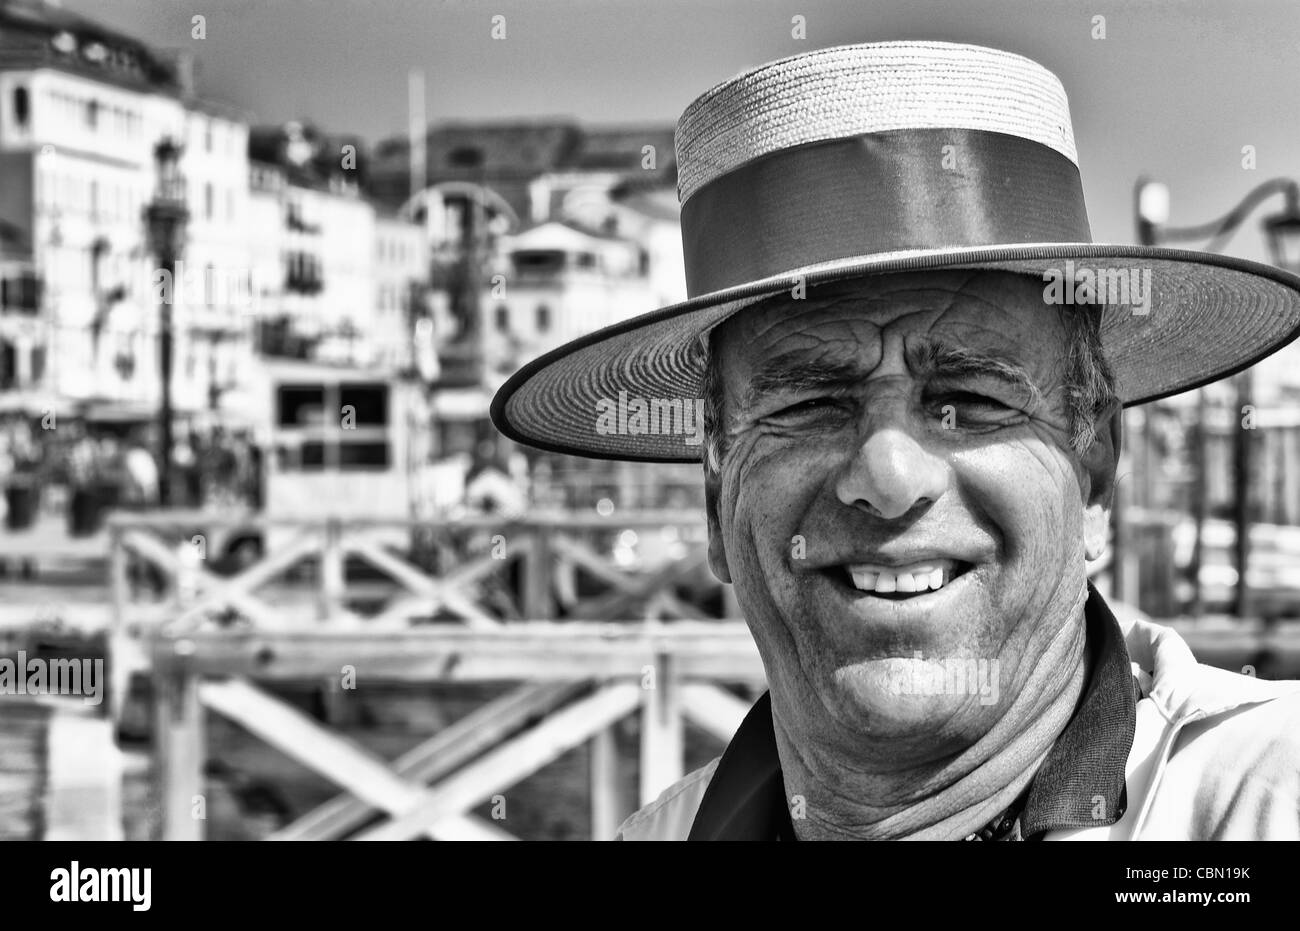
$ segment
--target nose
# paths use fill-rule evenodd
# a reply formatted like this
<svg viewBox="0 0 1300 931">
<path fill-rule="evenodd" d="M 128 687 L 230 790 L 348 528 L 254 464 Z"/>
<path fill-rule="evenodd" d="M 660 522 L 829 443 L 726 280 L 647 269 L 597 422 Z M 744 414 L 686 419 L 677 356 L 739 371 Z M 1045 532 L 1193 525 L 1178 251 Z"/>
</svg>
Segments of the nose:
<svg viewBox="0 0 1300 931">
<path fill-rule="evenodd" d="M 872 431 L 844 468 L 836 483 L 836 495 L 844 504 L 861 509 L 887 520 L 898 519 L 920 505 L 933 503 L 947 490 L 948 470 L 945 461 L 928 451 L 901 425 L 888 425 Z"/>
</svg>

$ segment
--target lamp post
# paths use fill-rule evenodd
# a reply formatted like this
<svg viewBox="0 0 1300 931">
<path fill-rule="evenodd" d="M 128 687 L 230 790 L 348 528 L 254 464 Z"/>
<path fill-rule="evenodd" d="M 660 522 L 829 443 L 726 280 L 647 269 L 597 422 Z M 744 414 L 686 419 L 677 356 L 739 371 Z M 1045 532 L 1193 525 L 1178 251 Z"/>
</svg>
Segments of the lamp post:
<svg viewBox="0 0 1300 931">
<path fill-rule="evenodd" d="M 168 136 L 157 144 L 154 151 L 157 174 L 157 186 L 154 197 L 144 212 L 150 250 L 157 262 L 157 268 L 165 272 L 168 285 L 163 291 L 159 309 L 160 315 L 159 360 L 161 386 L 159 416 L 159 482 L 160 504 L 167 507 L 171 502 L 173 434 L 172 388 L 173 350 L 173 302 L 179 289 L 176 279 L 176 265 L 184 249 L 188 219 L 185 180 L 178 167 L 182 146 Z"/>
<path fill-rule="evenodd" d="M 1208 252 L 1220 252 L 1253 210 L 1271 196 L 1280 193 L 1286 198 L 1282 212 L 1264 218 L 1261 224 L 1274 266 L 1300 275 L 1300 184 L 1288 178 L 1273 178 L 1253 188 L 1229 213 L 1207 223 L 1184 227 L 1167 227 L 1169 194 L 1167 186 L 1141 177 L 1134 188 L 1139 240 L 1148 245 L 1209 239 L 1204 248 Z M 1249 477 L 1251 469 L 1251 438 L 1247 429 L 1241 427 L 1234 433 L 1234 559 L 1237 577 L 1233 614 L 1244 618 L 1249 612 L 1249 587 L 1247 581 L 1251 513 L 1249 503 Z M 1205 511 L 1205 434 L 1203 389 L 1199 390 L 1196 434 L 1198 469 L 1194 506 L 1196 529 L 1192 562 L 1195 614 L 1201 611 L 1200 567 L 1202 559 L 1202 533 Z M 1253 396 L 1253 371 L 1249 368 L 1235 375 L 1237 415 Z"/>
</svg>

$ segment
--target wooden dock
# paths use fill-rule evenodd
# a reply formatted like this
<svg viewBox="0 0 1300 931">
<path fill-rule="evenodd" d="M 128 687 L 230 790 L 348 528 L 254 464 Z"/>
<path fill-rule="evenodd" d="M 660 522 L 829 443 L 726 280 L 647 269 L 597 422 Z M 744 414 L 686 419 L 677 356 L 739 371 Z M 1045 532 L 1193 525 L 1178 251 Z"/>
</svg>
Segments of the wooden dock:
<svg viewBox="0 0 1300 931">
<path fill-rule="evenodd" d="M 109 654 L 113 687 L 105 709 L 0 700 L 0 833 L 57 838 L 484 839 L 561 836 L 610 837 L 623 817 L 725 745 L 763 685 L 762 663 L 727 589 L 709 589 L 702 527 L 675 512 L 607 517 L 539 514 L 508 522 L 480 518 L 434 529 L 464 544 L 434 570 L 390 542 L 420 528 L 371 522 L 303 521 L 277 528 L 290 542 L 232 576 L 216 574 L 168 537 L 166 515 L 119 517 L 110 522 L 104 596 L 37 587 L 35 604 L 0 598 L 0 640 L 22 629 L 94 635 Z M 1300 624 L 1209 620 L 1174 623 L 1203 660 L 1270 678 L 1300 672 Z M 611 557 L 609 540 L 658 533 L 681 544 L 660 562 L 630 566 Z M 126 569 L 130 560 L 149 561 L 167 581 L 161 594 L 131 587 Z M 123 733 L 149 738 L 148 757 L 114 742 Z M 548 823 L 545 800 L 563 795 L 563 819 Z M 359 583 L 351 570 L 359 562 L 373 572 Z"/>
</svg>

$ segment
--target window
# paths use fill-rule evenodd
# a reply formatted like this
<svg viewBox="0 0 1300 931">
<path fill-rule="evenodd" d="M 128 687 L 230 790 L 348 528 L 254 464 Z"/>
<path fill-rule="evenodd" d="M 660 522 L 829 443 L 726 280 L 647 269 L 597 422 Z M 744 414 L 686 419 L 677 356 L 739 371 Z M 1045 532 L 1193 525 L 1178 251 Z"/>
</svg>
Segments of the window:
<svg viewBox="0 0 1300 931">
<path fill-rule="evenodd" d="M 14 118 L 19 127 L 26 127 L 29 119 L 30 102 L 28 88 L 20 86 L 15 88 L 12 95 Z"/>
<path fill-rule="evenodd" d="M 498 305 L 495 310 L 495 326 L 497 331 L 504 333 L 509 329 L 509 311 L 507 305 Z"/>
<path fill-rule="evenodd" d="M 338 463 L 341 468 L 387 468 L 389 464 L 389 444 L 384 440 L 369 442 L 348 442 L 340 443 L 338 449 L 339 454 Z"/>
<path fill-rule="evenodd" d="M 277 395 L 277 422 L 286 439 L 300 450 L 299 468 L 312 471 L 328 469 L 352 470 L 365 469 L 387 469 L 391 463 L 391 445 L 388 433 L 389 415 L 389 387 L 381 383 L 341 383 L 320 385 L 288 384 L 280 386 Z"/>
<path fill-rule="evenodd" d="M 321 424 L 323 418 L 324 390 L 321 385 L 307 385 L 288 384 L 280 386 L 277 394 L 277 424 L 281 427 L 302 427 Z"/>
<path fill-rule="evenodd" d="M 28 313 L 35 313 L 39 308 L 40 289 L 38 280 L 34 272 L 23 272 L 8 278 L 0 279 L 0 307 L 17 310 Z"/>
<path fill-rule="evenodd" d="M 212 220 L 214 215 L 214 190 L 211 183 L 206 183 L 204 187 L 204 212 L 206 220 Z"/>
<path fill-rule="evenodd" d="M 465 168 L 478 167 L 484 163 L 483 152 L 479 148 L 471 146 L 462 146 L 452 149 L 448 154 L 448 160 L 449 164 L 456 167 Z"/>
<path fill-rule="evenodd" d="M 536 328 L 538 332 L 543 333 L 549 331 L 551 324 L 551 316 L 549 307 L 546 305 L 539 305 L 536 309 Z"/>
<path fill-rule="evenodd" d="M 213 150 L 213 137 L 214 133 L 213 126 L 213 121 L 209 119 L 205 121 L 204 134 L 204 147 L 206 152 L 211 153 Z"/>
<path fill-rule="evenodd" d="M 519 250 L 512 253 L 511 259 L 517 274 L 522 276 L 535 275 L 549 275 L 560 271 L 564 264 L 564 252 L 557 250 Z"/>
<path fill-rule="evenodd" d="M 85 112 L 87 126 L 92 130 L 97 128 L 99 112 L 99 102 L 95 100 L 90 100 L 86 103 Z"/>
<path fill-rule="evenodd" d="M 339 386 L 340 403 L 341 409 L 350 409 L 354 418 L 353 424 L 357 427 L 382 427 L 388 424 L 388 387 L 383 384 L 355 383 L 345 383 Z"/>
<path fill-rule="evenodd" d="M 17 386 L 16 368 L 17 364 L 17 350 L 15 345 L 4 339 L 0 339 L 0 390 L 11 390 Z"/>
<path fill-rule="evenodd" d="M 319 293 L 323 288 L 323 281 L 320 258 L 312 254 L 298 251 L 286 254 L 286 271 L 285 288 L 291 292 L 309 295 Z"/>
</svg>

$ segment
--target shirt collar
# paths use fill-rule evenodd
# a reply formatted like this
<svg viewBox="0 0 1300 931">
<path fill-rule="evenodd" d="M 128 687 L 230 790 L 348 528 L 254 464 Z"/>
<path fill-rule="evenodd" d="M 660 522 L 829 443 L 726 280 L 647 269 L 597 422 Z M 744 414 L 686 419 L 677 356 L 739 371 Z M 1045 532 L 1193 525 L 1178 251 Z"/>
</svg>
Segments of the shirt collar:
<svg viewBox="0 0 1300 931">
<path fill-rule="evenodd" d="M 1076 711 L 1035 776 L 1021 816 L 1021 835 L 1032 839 L 1049 830 L 1112 824 L 1123 815 L 1126 805 L 1124 770 L 1133 739 L 1138 693 L 1119 623 L 1090 582 L 1085 610 L 1086 635 L 1095 653 L 1088 680 Z M 691 840 L 795 840 L 775 739 L 769 693 L 765 693 L 750 710 L 720 760 L 706 790 L 687 839 Z"/>
</svg>

